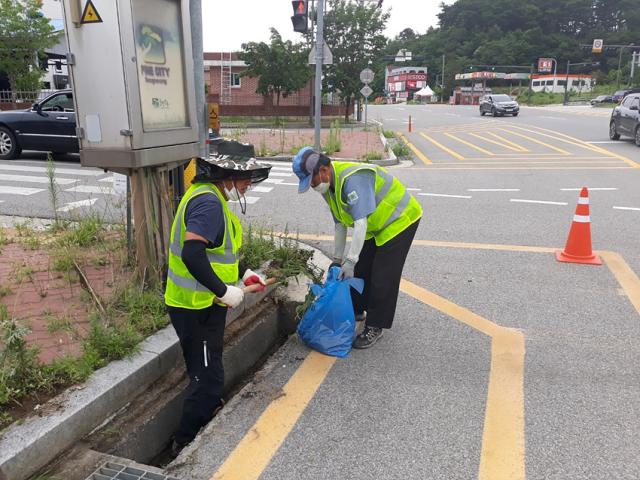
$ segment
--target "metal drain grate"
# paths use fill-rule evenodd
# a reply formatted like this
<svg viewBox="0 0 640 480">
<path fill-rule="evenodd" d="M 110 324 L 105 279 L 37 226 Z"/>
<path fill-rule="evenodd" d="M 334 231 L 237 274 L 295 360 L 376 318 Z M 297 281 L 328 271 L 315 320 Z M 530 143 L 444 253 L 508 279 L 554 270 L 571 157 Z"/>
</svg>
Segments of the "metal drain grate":
<svg viewBox="0 0 640 480">
<path fill-rule="evenodd" d="M 174 477 L 167 476 L 132 467 L 125 466 L 117 463 L 107 462 L 90 475 L 86 480 L 160 480 L 179 480 Z"/>
</svg>

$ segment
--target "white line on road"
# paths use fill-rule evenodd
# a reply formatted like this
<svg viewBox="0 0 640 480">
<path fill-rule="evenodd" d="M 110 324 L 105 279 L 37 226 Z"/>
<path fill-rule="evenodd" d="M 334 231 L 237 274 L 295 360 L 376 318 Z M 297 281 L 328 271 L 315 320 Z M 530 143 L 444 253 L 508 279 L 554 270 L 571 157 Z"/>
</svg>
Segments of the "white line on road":
<svg viewBox="0 0 640 480">
<path fill-rule="evenodd" d="M 257 197 L 245 196 L 246 202 L 248 204 L 254 204 L 259 201 L 261 197 Z M 229 203 L 239 203 L 238 201 L 234 201 L 230 200 Z"/>
<path fill-rule="evenodd" d="M 55 168 L 55 174 L 65 174 L 83 176 L 99 176 L 104 174 L 104 170 L 79 169 L 59 168 Z M 32 166 L 0 164 L 0 170 L 15 172 L 21 172 L 44 173 L 47 171 L 46 167 Z"/>
<path fill-rule="evenodd" d="M 39 193 L 45 191 L 43 189 L 20 187 L 4 186 L 0 186 L 0 194 L 21 195 L 25 195 L 25 196 L 34 194 Z"/>
<path fill-rule="evenodd" d="M 65 190 L 67 192 L 86 193 L 97 194 L 114 195 L 115 193 L 114 189 L 110 187 L 106 186 L 97 186 L 85 185 L 76 186 Z"/>
<path fill-rule="evenodd" d="M 97 198 L 89 198 L 91 199 L 82 200 L 74 202 L 67 203 L 66 205 L 58 209 L 59 212 L 67 212 L 74 209 L 82 207 L 89 206 L 93 205 L 97 200 Z"/>
<path fill-rule="evenodd" d="M 615 141 L 588 141 L 584 143 L 595 144 L 614 144 L 618 143 L 619 144 L 621 142 Z"/>
<path fill-rule="evenodd" d="M 114 179 L 113 175 L 112 175 L 102 179 L 97 180 L 100 182 L 110 182 L 112 183 Z"/>
<path fill-rule="evenodd" d="M 271 171 L 284 171 L 290 173 L 292 172 L 292 167 L 290 166 L 280 166 L 272 165 Z"/>
<path fill-rule="evenodd" d="M 254 186 L 256 187 L 251 187 L 250 190 L 252 192 L 264 193 L 268 193 L 272 191 L 274 187 Z"/>
<path fill-rule="evenodd" d="M 281 184 L 283 181 L 283 179 L 279 178 L 280 179 L 268 178 L 263 181 L 263 183 Z"/>
<path fill-rule="evenodd" d="M 419 191 L 422 189 L 418 188 L 406 188 L 407 191 Z"/>
<path fill-rule="evenodd" d="M 0 174 L 0 181 L 7 181 L 19 183 L 36 183 L 49 184 L 49 178 L 36 176 L 16 175 Z M 72 184 L 77 182 L 77 179 L 65 179 L 55 178 L 55 182 L 60 185 L 67 185 Z"/>
<path fill-rule="evenodd" d="M 498 188 L 494 189 L 467 189 L 467 191 L 472 192 L 518 192 L 521 190 L 519 189 L 511 189 L 507 188 L 501 189 Z"/>
<path fill-rule="evenodd" d="M 293 173 L 289 172 L 271 171 L 270 174 L 271 177 L 291 177 Z"/>
<path fill-rule="evenodd" d="M 640 211 L 640 208 L 628 207 L 613 206 L 613 209 L 623 210 Z"/>
<path fill-rule="evenodd" d="M 514 199 L 513 199 L 510 199 L 511 202 L 524 203 L 540 204 L 553 205 L 568 205 L 568 203 L 564 202 L 541 201 L 537 200 Z"/>
<path fill-rule="evenodd" d="M 590 191 L 613 191 L 618 190 L 617 188 L 609 187 L 596 188 L 592 188 L 588 187 L 589 192 Z M 581 188 L 562 188 L 561 191 L 580 191 L 583 189 Z"/>
<path fill-rule="evenodd" d="M 282 183 L 278 183 L 278 185 L 296 186 L 300 186 L 299 185 L 298 183 L 292 183 L 284 182 L 280 182 Z"/>
<path fill-rule="evenodd" d="M 424 196 L 437 197 L 458 198 L 465 199 L 469 199 L 473 198 L 471 196 L 457 195 L 442 194 L 428 193 L 420 193 L 417 195 Z"/>
</svg>

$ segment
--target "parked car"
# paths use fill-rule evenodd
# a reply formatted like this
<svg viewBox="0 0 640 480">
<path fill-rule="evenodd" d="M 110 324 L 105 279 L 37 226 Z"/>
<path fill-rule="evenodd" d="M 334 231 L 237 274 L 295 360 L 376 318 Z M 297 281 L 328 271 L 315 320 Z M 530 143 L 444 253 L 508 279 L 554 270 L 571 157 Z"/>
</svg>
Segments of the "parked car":
<svg viewBox="0 0 640 480">
<path fill-rule="evenodd" d="M 610 121 L 609 134 L 611 140 L 617 140 L 622 136 L 632 137 L 636 145 L 640 147 L 640 93 L 631 93 L 624 98 L 621 104 L 614 108 Z"/>
<path fill-rule="evenodd" d="M 79 145 L 76 133 L 76 120 L 72 94 L 72 90 L 61 90 L 48 96 L 40 102 L 34 103 L 31 109 L 6 111 L 0 112 L 0 159 L 13 159 L 18 157 L 23 150 L 49 151 L 54 154 L 75 153 L 79 152 Z"/>
<path fill-rule="evenodd" d="M 516 117 L 519 113 L 519 104 L 506 94 L 492 94 L 490 95 L 485 95 L 480 102 L 480 115 L 483 116 L 488 113 L 495 117 L 498 116 L 503 116 L 506 114 L 510 114 Z"/>
<path fill-rule="evenodd" d="M 592 106 L 597 104 L 610 103 L 615 103 L 612 95 L 600 95 L 595 98 L 589 101 Z"/>
<path fill-rule="evenodd" d="M 624 90 L 620 90 L 615 92 L 612 97 L 613 97 L 613 101 L 617 103 L 621 101 L 629 92 L 628 88 Z"/>
</svg>

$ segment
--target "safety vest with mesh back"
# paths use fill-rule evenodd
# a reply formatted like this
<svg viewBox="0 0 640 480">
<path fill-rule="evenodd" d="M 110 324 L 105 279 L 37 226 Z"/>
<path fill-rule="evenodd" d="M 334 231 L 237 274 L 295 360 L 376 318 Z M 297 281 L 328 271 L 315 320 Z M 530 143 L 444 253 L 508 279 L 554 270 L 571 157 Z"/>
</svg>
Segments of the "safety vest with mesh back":
<svg viewBox="0 0 640 480">
<path fill-rule="evenodd" d="M 242 243 L 242 227 L 238 218 L 229 209 L 226 200 L 218 188 L 211 184 L 203 183 L 196 183 L 189 188 L 180 202 L 171 230 L 167 283 L 165 294 L 165 303 L 170 306 L 198 310 L 210 307 L 214 302 L 220 304 L 213 293 L 207 288 L 198 282 L 189 272 L 181 258 L 186 232 L 186 228 L 184 216 L 188 202 L 199 195 L 210 194 L 216 195 L 220 200 L 223 209 L 225 230 L 222 245 L 206 250 L 207 257 L 214 272 L 225 284 L 235 284 L 239 277 L 239 260 L 238 251 Z"/>
<path fill-rule="evenodd" d="M 367 218 L 367 227 L 366 240 L 374 238 L 377 246 L 383 245 L 421 218 L 423 212 L 421 207 L 415 198 L 407 192 L 403 184 L 380 167 L 374 165 L 349 162 L 335 161 L 331 162 L 334 173 L 335 195 L 329 191 L 324 196 L 333 214 L 338 221 L 348 227 L 353 226 L 354 221 L 349 211 L 350 205 L 344 202 L 342 196 L 342 188 L 347 178 L 356 172 L 369 171 L 375 174 L 375 195 L 376 209 Z"/>
</svg>

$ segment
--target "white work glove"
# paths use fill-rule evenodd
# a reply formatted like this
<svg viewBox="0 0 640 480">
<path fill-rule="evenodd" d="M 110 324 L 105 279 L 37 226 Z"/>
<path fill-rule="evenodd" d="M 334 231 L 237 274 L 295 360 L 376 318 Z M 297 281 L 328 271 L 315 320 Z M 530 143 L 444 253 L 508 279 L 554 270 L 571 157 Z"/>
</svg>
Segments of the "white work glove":
<svg viewBox="0 0 640 480">
<path fill-rule="evenodd" d="M 264 277 L 253 271 L 249 269 L 247 269 L 244 274 L 242 278 L 244 285 L 247 286 L 258 284 L 262 285 L 262 287 L 254 291 L 256 292 L 260 292 L 264 290 L 266 285 Z"/>
<path fill-rule="evenodd" d="M 244 297 L 244 293 L 242 289 L 231 285 L 227 285 L 227 289 L 226 294 L 219 298 L 219 300 L 226 305 L 231 308 L 239 306 L 242 302 Z"/>
<path fill-rule="evenodd" d="M 343 263 L 341 267 L 341 270 L 339 274 L 339 279 L 341 280 L 345 280 L 350 279 L 354 277 L 354 273 L 355 263 L 348 259 L 343 262 Z"/>
</svg>

